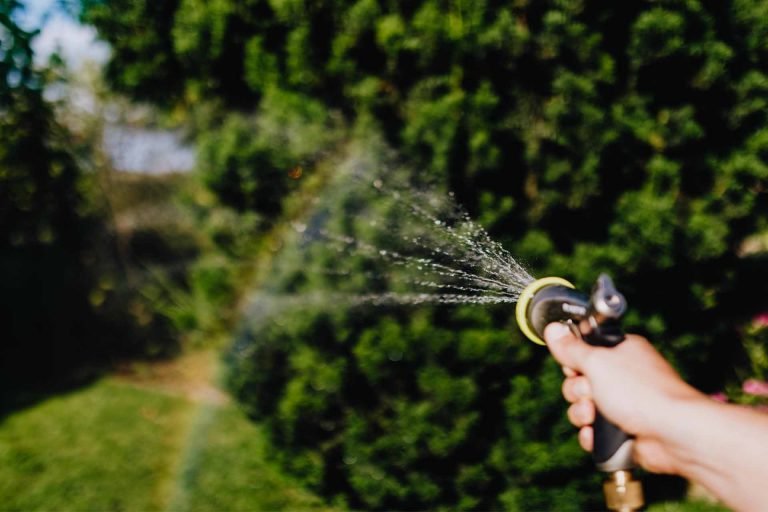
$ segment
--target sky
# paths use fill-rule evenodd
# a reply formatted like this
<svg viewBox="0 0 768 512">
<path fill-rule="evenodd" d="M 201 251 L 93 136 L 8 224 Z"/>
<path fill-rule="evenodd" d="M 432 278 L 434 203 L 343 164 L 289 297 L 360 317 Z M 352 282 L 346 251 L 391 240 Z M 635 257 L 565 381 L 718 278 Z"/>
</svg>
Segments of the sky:
<svg viewBox="0 0 768 512">
<path fill-rule="evenodd" d="M 55 0 L 21 0 L 22 9 L 16 13 L 16 19 L 27 29 L 40 27 L 45 13 L 50 11 L 54 8 Z"/>
<path fill-rule="evenodd" d="M 17 12 L 15 16 L 18 23 L 27 30 L 40 29 L 40 33 L 33 41 L 33 48 L 35 52 L 35 60 L 40 63 L 45 63 L 52 53 L 58 49 L 72 70 L 77 69 L 85 62 L 90 60 L 102 63 L 107 60 L 109 53 L 108 44 L 96 40 L 96 32 L 92 27 L 84 26 L 70 16 L 60 5 L 60 0 L 21 0 L 22 9 Z"/>
</svg>

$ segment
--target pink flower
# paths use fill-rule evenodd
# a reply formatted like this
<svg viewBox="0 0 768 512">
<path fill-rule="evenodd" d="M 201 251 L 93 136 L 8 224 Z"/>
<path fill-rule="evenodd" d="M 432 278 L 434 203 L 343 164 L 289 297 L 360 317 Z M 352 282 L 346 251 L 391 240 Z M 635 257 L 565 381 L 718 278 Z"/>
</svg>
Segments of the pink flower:
<svg viewBox="0 0 768 512">
<path fill-rule="evenodd" d="M 756 379 L 749 379 L 743 383 L 742 387 L 742 391 L 745 393 L 756 396 L 763 396 L 768 397 L 768 382 L 763 381 L 759 381 Z"/>
<path fill-rule="evenodd" d="M 755 326 L 758 327 L 764 327 L 768 326 L 768 312 L 764 312 L 755 316 L 752 321 Z"/>
<path fill-rule="evenodd" d="M 709 395 L 710 398 L 716 401 L 721 402 L 728 402 L 728 398 L 724 392 L 719 392 Z"/>
</svg>

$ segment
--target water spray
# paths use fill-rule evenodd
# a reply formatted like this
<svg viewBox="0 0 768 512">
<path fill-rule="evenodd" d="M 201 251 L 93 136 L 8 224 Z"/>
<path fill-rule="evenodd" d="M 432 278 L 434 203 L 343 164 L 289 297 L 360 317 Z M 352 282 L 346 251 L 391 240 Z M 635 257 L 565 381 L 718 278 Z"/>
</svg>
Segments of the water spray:
<svg viewBox="0 0 768 512">
<path fill-rule="evenodd" d="M 532 282 L 522 292 L 516 307 L 516 318 L 521 331 L 534 343 L 545 345 L 543 334 L 545 328 L 549 323 L 558 322 L 566 323 L 576 335 L 592 346 L 614 347 L 624 341 L 625 337 L 620 321 L 626 309 L 626 300 L 606 274 L 600 274 L 590 295 L 577 291 L 572 283 L 558 277 L 546 277 Z M 633 478 L 632 471 L 635 465 L 632 459 L 633 438 L 605 418 L 598 411 L 593 425 L 594 433 L 593 460 L 599 470 L 609 473 L 609 479 L 603 484 L 607 509 L 628 512 L 639 509 L 644 503 L 641 483 Z"/>
</svg>

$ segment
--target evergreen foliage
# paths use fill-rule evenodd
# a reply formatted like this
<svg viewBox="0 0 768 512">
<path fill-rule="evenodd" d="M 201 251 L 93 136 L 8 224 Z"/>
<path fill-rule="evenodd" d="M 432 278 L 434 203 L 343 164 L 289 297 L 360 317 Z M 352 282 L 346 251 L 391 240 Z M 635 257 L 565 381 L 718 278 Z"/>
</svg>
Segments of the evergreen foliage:
<svg viewBox="0 0 768 512">
<path fill-rule="evenodd" d="M 93 319 L 87 297 L 92 282 L 87 279 L 82 259 L 90 223 L 79 185 L 80 173 L 71 155 L 64 148 L 61 128 L 55 123 L 51 110 L 42 97 L 42 79 L 32 68 L 31 34 L 18 27 L 11 16 L 19 4 L 12 0 L 3 0 L 0 4 L 0 147 L 0 280 L 3 284 L 0 296 L 0 320 L 5 328 L 0 346 L 0 375 L 7 381 L 29 372 L 37 377 L 54 372 L 83 347 L 84 326 Z M 46 360 L 38 360 L 41 353 L 46 353 Z"/>
<path fill-rule="evenodd" d="M 264 103 L 255 117 L 234 113 L 226 114 L 211 130 L 203 130 L 198 139 L 198 169 L 204 185 L 213 192 L 221 203 L 239 212 L 251 211 L 259 214 L 264 226 L 278 218 L 282 210 L 283 199 L 290 190 L 294 190 L 304 168 L 311 166 L 329 150 L 339 137 L 338 121 L 326 111 L 321 103 L 295 93 L 272 88 L 266 94 Z"/>
<path fill-rule="evenodd" d="M 172 350 L 173 344 L 159 335 L 162 328 L 153 319 L 144 321 L 139 329 L 133 311 L 127 311 L 127 304 L 135 305 L 136 291 L 119 281 L 125 278 L 107 225 L 103 202 L 93 178 L 82 171 L 88 154 L 83 144 L 56 119 L 53 106 L 43 96 L 48 71 L 33 67 L 32 39 L 37 34 L 21 29 L 13 17 L 20 4 L 14 0 L 0 0 L 0 283 L 0 322 L 4 326 L 0 344 L 0 414 L 17 401 L 26 399 L 18 390 L 46 390 L 52 384 L 88 377 L 107 360 L 127 355 Z M 152 341 L 145 335 L 151 328 L 157 336 Z M 131 336 L 140 330 L 144 336 Z"/>
<path fill-rule="evenodd" d="M 631 302 L 628 328 L 647 334 L 693 383 L 705 390 L 720 388 L 741 356 L 741 325 L 767 304 L 752 291 L 768 274 L 764 255 L 743 255 L 742 241 L 766 227 L 768 168 L 768 21 L 766 1 L 711 2 L 699 0 L 600 2 L 561 0 L 500 2 L 491 0 L 351 1 L 237 0 L 158 2 L 174 14 L 141 27 L 160 43 L 150 52 L 134 53 L 146 36 L 136 29 L 136 12 L 147 12 L 144 0 L 89 2 L 85 15 L 115 47 L 110 75 L 115 85 L 145 98 L 149 89 L 163 102 L 195 103 L 202 98 L 218 100 L 227 107 L 268 108 L 280 92 L 383 133 L 415 170 L 444 182 L 484 225 L 538 275 L 563 275 L 585 289 L 600 271 L 610 272 Z M 267 423 L 283 462 L 327 495 L 337 495 L 355 507 L 408 509 L 441 507 L 580 510 L 597 504 L 593 472 L 574 444 L 559 401 L 559 371 L 542 350 L 522 343 L 507 311 L 460 308 L 448 310 L 391 311 L 374 314 L 285 314 L 279 325 L 244 334 L 251 348 L 235 360 L 234 388 L 251 413 Z M 204 173 L 222 202 L 252 210 L 286 191 L 269 170 L 298 164 L 292 145 L 264 148 L 245 141 L 246 120 L 204 127 Z M 151 72 L 158 59 L 175 64 L 168 89 L 154 87 L 163 74 Z M 296 282 L 289 279 L 275 285 L 291 291 Z M 264 214 L 279 211 L 268 202 Z"/>
</svg>

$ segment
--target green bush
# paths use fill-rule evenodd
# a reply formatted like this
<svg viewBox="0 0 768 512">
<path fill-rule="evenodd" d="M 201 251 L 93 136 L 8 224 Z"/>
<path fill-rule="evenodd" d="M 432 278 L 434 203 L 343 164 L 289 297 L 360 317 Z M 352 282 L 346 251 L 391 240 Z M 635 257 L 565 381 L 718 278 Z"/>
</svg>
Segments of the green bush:
<svg viewBox="0 0 768 512">
<path fill-rule="evenodd" d="M 20 4 L 12 0 L 0 0 L 0 175 L 0 280 L 3 284 L 0 294 L 0 377 L 2 392 L 0 411 L 25 399 L 19 389 L 46 390 L 52 384 L 89 377 L 114 360 L 128 356 L 166 354 L 175 348 L 174 340 L 169 339 L 165 323 L 139 299 L 137 289 L 126 274 L 126 252 L 162 260 L 171 252 L 181 253 L 190 248 L 187 239 L 170 248 L 161 244 L 159 235 L 152 229 L 138 233 L 121 248 L 115 241 L 114 211 L 107 211 L 104 189 L 92 167 L 93 150 L 83 133 L 74 134 L 57 119 L 55 106 L 46 100 L 44 91 L 57 71 L 53 65 L 41 70 L 33 65 L 32 34 L 16 26 L 15 16 Z M 133 180 L 125 180 L 125 207 L 143 208 L 150 202 Z"/>
<path fill-rule="evenodd" d="M 216 196 L 221 203 L 241 212 L 250 211 L 261 215 L 266 224 L 281 214 L 283 199 L 295 186 L 305 169 L 311 166 L 338 138 L 338 127 L 321 103 L 303 95 L 272 88 L 266 93 L 264 105 L 253 115 L 229 114 L 221 124 L 208 122 L 209 126 L 201 127 L 198 139 L 198 168 L 203 182 Z"/>
<path fill-rule="evenodd" d="M 0 4 L 0 31 L 2 42 L 0 53 L 0 280 L 3 284 L 0 296 L 0 322 L 4 326 L 0 346 L 0 378 L 6 388 L 8 381 L 44 379 L 69 367 L 73 360 L 82 360 L 97 347 L 90 346 L 83 338 L 95 321 L 88 298 L 95 276 L 87 271 L 87 239 L 97 226 L 89 212 L 81 188 L 83 184 L 79 169 L 65 143 L 66 132 L 54 121 L 52 109 L 45 101 L 42 94 L 43 78 L 32 66 L 31 34 L 19 28 L 12 17 L 19 4 L 15 1 L 3 0 Z"/>
</svg>

